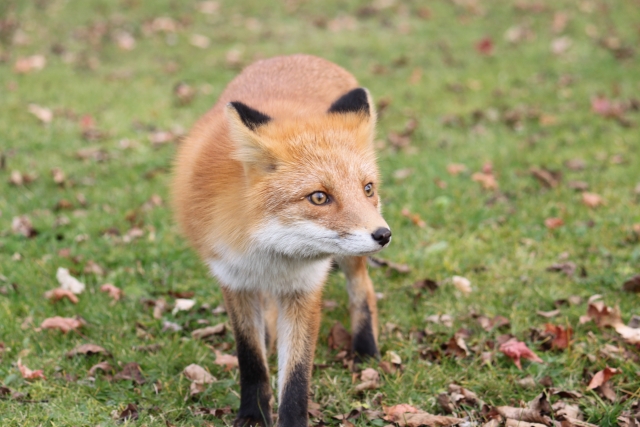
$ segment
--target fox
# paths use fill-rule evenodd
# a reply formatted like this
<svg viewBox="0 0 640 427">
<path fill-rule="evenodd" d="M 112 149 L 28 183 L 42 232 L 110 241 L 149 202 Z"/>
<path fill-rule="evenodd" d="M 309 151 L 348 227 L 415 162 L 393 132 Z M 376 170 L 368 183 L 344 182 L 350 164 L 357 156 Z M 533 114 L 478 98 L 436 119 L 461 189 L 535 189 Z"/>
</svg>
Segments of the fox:
<svg viewBox="0 0 640 427">
<path fill-rule="evenodd" d="M 176 220 L 188 242 L 193 247 L 219 284 L 235 339 L 240 381 L 240 406 L 232 426 L 272 426 L 272 394 L 268 373 L 267 356 L 272 348 L 277 349 L 277 425 L 281 427 L 308 426 L 307 406 L 316 343 L 319 331 L 323 286 L 334 261 L 346 276 L 352 334 L 352 351 L 356 358 L 379 357 L 376 295 L 367 268 L 367 257 L 389 246 L 392 233 L 381 213 L 380 180 L 373 140 L 376 126 L 376 110 L 369 91 L 361 87 L 353 75 L 330 61 L 310 55 L 298 54 L 260 60 L 247 67 L 228 84 L 213 107 L 198 120 L 179 146 L 175 162 L 172 186 L 173 205 Z"/>
</svg>

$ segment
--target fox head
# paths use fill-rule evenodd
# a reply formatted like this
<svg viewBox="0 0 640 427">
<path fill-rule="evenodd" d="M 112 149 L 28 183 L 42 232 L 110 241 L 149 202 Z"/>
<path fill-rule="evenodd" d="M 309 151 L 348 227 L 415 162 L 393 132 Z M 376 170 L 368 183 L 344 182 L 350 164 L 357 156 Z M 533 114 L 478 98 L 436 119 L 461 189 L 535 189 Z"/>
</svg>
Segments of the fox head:
<svg viewBox="0 0 640 427">
<path fill-rule="evenodd" d="M 391 239 L 391 231 L 380 213 L 379 174 L 372 142 L 374 134 L 375 114 L 369 94 L 365 89 L 357 88 L 340 97 L 321 115 L 299 118 L 275 119 L 240 102 L 230 102 L 225 109 L 231 138 L 235 148 L 233 158 L 243 164 L 246 183 L 245 202 L 259 218 L 250 243 L 288 256 L 312 258 L 333 255 L 341 256 L 371 254 L 388 245 Z"/>
</svg>

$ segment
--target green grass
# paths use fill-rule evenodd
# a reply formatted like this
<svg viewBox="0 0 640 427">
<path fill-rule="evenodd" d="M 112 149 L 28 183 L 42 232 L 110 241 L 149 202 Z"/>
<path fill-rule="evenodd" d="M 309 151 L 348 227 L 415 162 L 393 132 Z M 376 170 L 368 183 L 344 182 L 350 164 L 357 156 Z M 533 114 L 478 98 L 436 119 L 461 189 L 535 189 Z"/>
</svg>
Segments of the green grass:
<svg viewBox="0 0 640 427">
<path fill-rule="evenodd" d="M 385 214 L 395 240 L 381 256 L 413 267 L 406 276 L 373 268 L 371 274 L 380 293 L 381 352 L 394 351 L 403 359 L 404 371 L 383 377 L 381 389 L 355 395 L 350 372 L 337 363 L 314 373 L 312 391 L 328 423 L 339 423 L 330 417 L 370 401 L 380 391 L 385 404 L 409 403 L 438 414 L 435 397 L 454 381 L 472 390 L 490 405 L 513 404 L 531 399 L 544 388 L 522 389 L 515 381 L 531 374 L 536 380 L 549 375 L 557 387 L 581 391 L 586 395 L 579 402 L 589 422 L 613 426 L 617 417 L 640 394 L 640 369 L 631 356 L 609 357 L 599 352 L 605 343 L 622 346 L 638 360 L 638 349 L 625 345 L 610 332 L 577 323 L 587 304 L 564 307 L 553 323 L 573 326 L 576 335 L 569 351 L 545 353 L 530 337 L 530 328 L 540 328 L 548 321 L 535 313 L 553 309 L 556 299 L 600 293 L 608 305 L 619 305 L 625 321 L 640 311 L 640 296 L 621 292 L 622 281 L 639 272 L 640 244 L 632 225 L 640 223 L 640 195 L 633 192 L 640 179 L 639 112 L 627 111 L 630 128 L 591 112 L 591 98 L 599 94 L 626 101 L 640 94 L 638 1 L 518 2 L 544 5 L 543 11 L 522 10 L 510 2 L 428 2 L 430 18 L 420 18 L 418 1 L 398 2 L 371 15 L 363 13 L 366 1 L 273 2 L 267 10 L 261 1 L 221 1 L 219 11 L 211 16 L 197 11 L 197 2 L 121 0 L 82 1 L 44 0 L 26 2 L 9 0 L 0 6 L 0 150 L 5 159 L 0 174 L 0 334 L 0 382 L 39 404 L 0 399 L 1 426 L 116 425 L 111 416 L 133 401 L 140 407 L 140 426 L 225 424 L 234 419 L 193 416 L 193 407 L 238 407 L 238 375 L 213 364 L 214 353 L 205 343 L 191 339 L 189 331 L 200 326 L 197 320 L 226 321 L 204 309 L 156 318 L 141 301 L 166 296 L 168 291 L 194 291 L 198 306 L 221 304 L 221 295 L 213 279 L 179 235 L 171 217 L 167 190 L 175 144 L 151 145 L 150 130 L 186 129 L 209 108 L 240 67 L 262 57 L 301 52 L 322 56 L 350 69 L 375 98 L 391 100 L 378 125 Z M 101 345 L 112 353 L 112 365 L 138 361 L 148 383 L 112 382 L 99 374 L 95 381 L 87 380 L 87 371 L 101 356 L 66 358 L 65 353 L 85 341 Z M 482 364 L 480 352 L 501 333 L 510 333 L 529 344 L 546 363 L 525 363 L 522 371 L 497 352 L 490 367 Z M 343 275 L 335 273 L 326 286 L 326 298 L 339 302 L 337 308 L 324 314 L 315 362 L 331 363 L 336 353 L 327 348 L 326 335 L 335 320 L 349 325 Z M 46 302 L 43 293 L 56 287 L 56 268 L 66 267 L 88 285 L 78 304 Z M 472 330 L 468 345 L 477 351 L 461 360 L 445 356 L 432 363 L 420 358 L 421 349 L 439 349 L 460 327 Z M 612 404 L 587 391 L 583 371 L 594 372 L 608 365 L 624 371 L 612 379 L 619 400 Z M 201 364 L 220 380 L 194 401 L 185 400 L 190 384 L 180 373 L 190 363 Z M 427 277 L 443 282 L 455 274 L 469 278 L 475 291 L 466 297 L 447 284 L 417 300 L 411 283 Z M 87 322 L 81 334 L 36 330 L 45 317 L 81 315 Z M 566 183 L 580 179 L 605 200 L 605 206 L 590 210 Z M 409 117 L 419 121 L 408 148 L 396 151 L 385 137 L 391 131 L 401 131 Z M 563 171 L 562 184 L 554 189 L 543 188 L 528 172 L 534 166 Z M 48 61 L 43 70 L 18 75 L 12 68 L 19 57 L 43 53 Z M 470 314 L 503 315 L 511 321 L 507 330 L 484 332 Z M 491 161 L 501 189 L 487 192 L 470 177 Z M 587 274 L 571 276 L 544 271 L 564 253 Z M 636 50 L 633 58 L 617 59 L 600 41 L 611 37 Z M 28 215 L 39 235 L 29 238 L 11 232 L 13 217 Z M 172 92 L 177 82 L 186 82 L 198 92 L 190 104 L 180 106 Z M 47 381 L 25 382 L 15 366 L 19 358 L 31 369 L 44 369 Z M 504 33 L 517 24 L 533 31 L 532 39 L 513 44 L 505 40 Z M 176 33 L 148 32 L 155 17 L 170 17 L 179 25 Z M 91 142 L 82 137 L 82 116 L 91 116 L 104 138 Z M 30 103 L 53 109 L 54 120 L 45 126 L 27 111 Z M 98 287 L 107 281 L 123 288 L 126 298 L 114 304 Z M 112 228 L 125 235 L 134 224 L 144 230 L 144 236 L 129 243 L 104 232 Z M 109 155 L 105 162 L 77 159 L 77 151 L 97 147 Z M 121 50 L 112 37 L 120 29 L 136 38 L 134 50 Z M 425 323 L 426 316 L 449 313 L 455 319 L 453 328 Z M 559 35 L 552 32 L 553 15 L 561 10 L 570 16 L 566 28 Z M 571 47 L 559 56 L 551 52 L 551 42 L 562 35 L 571 38 Z M 20 186 L 9 185 L 12 170 L 37 176 L 36 181 Z M 473 47 L 483 36 L 494 39 L 493 55 L 483 56 Z M 207 35 L 211 45 L 204 50 L 189 43 L 192 34 Z M 104 278 L 82 271 L 91 259 L 106 270 Z M 453 177 L 445 171 L 449 163 L 464 163 L 469 171 Z M 427 223 L 421 229 L 400 213 L 406 207 Z M 409 335 L 428 326 L 436 333 L 419 343 Z M 585 170 L 571 171 L 563 163 L 576 157 L 585 160 Z M 66 172 L 66 184 L 57 186 L 50 173 L 56 166 Z M 184 325 L 183 332 L 162 332 L 163 319 Z M 561 216 L 566 225 L 548 231 L 544 219 Z M 132 347 L 154 343 L 163 345 L 156 353 L 141 353 Z M 141 206 L 156 193 L 165 203 L 149 210 Z M 28 43 L 13 44 L 11 21 Z M 516 111 L 521 116 L 515 130 L 503 118 Z M 226 61 L 229 50 L 240 51 L 241 65 Z M 394 178 L 395 170 L 413 168 L 407 179 Z M 72 203 L 72 209 L 55 210 L 62 198 Z M 397 325 L 399 332 L 384 333 L 387 322 Z M 233 341 L 230 333 L 213 344 Z M 417 69 L 422 73 L 418 82 L 410 82 Z M 58 255 L 66 247 L 74 259 Z M 369 425 L 362 416 L 355 425 Z"/>
</svg>

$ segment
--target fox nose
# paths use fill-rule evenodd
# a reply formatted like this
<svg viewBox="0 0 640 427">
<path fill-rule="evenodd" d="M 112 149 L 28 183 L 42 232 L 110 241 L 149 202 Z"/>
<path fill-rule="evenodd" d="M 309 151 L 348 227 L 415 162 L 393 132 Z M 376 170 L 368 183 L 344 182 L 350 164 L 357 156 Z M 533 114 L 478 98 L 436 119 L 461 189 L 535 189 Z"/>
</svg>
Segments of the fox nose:
<svg viewBox="0 0 640 427">
<path fill-rule="evenodd" d="M 390 229 L 382 227 L 380 227 L 371 234 L 372 238 L 382 246 L 386 245 L 391 239 L 392 234 Z"/>
</svg>

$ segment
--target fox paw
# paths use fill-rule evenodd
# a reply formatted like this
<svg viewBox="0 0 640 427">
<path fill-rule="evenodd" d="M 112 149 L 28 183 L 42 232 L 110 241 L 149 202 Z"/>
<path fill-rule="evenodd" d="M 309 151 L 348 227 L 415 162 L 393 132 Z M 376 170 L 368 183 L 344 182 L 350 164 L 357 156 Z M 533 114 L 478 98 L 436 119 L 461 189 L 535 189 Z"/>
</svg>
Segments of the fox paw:
<svg viewBox="0 0 640 427">
<path fill-rule="evenodd" d="M 271 424 L 267 424 L 264 419 L 257 419 L 246 417 L 240 417 L 235 419 L 233 423 L 233 427 L 271 427 Z"/>
</svg>

